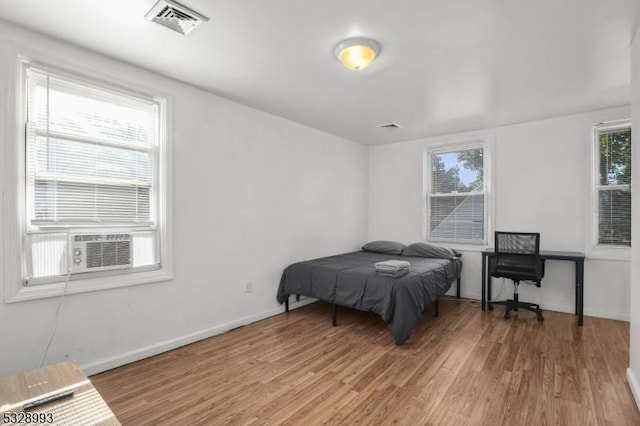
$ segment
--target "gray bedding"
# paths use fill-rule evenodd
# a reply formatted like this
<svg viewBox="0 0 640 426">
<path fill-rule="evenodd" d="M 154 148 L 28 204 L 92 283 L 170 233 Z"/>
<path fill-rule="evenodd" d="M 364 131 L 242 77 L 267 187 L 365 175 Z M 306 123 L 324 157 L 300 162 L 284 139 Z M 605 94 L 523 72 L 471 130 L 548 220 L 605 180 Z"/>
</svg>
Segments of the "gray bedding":
<svg viewBox="0 0 640 426">
<path fill-rule="evenodd" d="M 460 277 L 462 262 L 458 259 L 438 259 L 365 252 L 360 251 L 295 263 L 285 269 L 281 278 L 277 296 L 278 302 L 282 304 L 289 295 L 296 294 L 315 298 L 342 306 L 375 313 L 387 323 L 397 344 L 401 346 L 410 336 L 412 331 L 421 319 L 425 307 L 447 292 L 453 282 Z M 392 259 L 405 260 L 411 263 L 410 272 L 399 278 L 384 277 L 376 274 L 374 263 Z"/>
</svg>

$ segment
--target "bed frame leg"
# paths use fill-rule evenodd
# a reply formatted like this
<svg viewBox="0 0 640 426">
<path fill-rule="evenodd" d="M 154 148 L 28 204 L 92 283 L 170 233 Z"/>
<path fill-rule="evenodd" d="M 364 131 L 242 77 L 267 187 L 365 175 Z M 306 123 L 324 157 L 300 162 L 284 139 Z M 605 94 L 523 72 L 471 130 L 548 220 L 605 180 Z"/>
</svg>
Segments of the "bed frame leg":
<svg viewBox="0 0 640 426">
<path fill-rule="evenodd" d="M 300 300 L 300 295 L 298 294 L 294 295 L 296 296 L 296 302 L 299 302 Z"/>
<path fill-rule="evenodd" d="M 457 283 L 457 299 L 460 299 L 461 297 L 460 289 L 461 285 L 461 278 L 458 278 Z"/>
<path fill-rule="evenodd" d="M 289 313 L 289 297 L 288 295 L 285 299 L 285 312 Z"/>
<path fill-rule="evenodd" d="M 437 317 L 439 316 L 439 299 L 436 299 L 435 302 L 435 309 L 434 316 Z"/>
<path fill-rule="evenodd" d="M 337 325 L 337 306 L 334 302 L 334 304 L 332 304 L 332 324 L 335 328 Z"/>
</svg>

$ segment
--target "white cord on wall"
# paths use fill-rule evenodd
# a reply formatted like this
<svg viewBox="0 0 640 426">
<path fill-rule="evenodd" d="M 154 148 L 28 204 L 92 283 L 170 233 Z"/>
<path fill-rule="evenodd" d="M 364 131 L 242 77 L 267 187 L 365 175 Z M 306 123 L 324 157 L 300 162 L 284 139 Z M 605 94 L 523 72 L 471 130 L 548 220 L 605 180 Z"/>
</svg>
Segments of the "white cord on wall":
<svg viewBox="0 0 640 426">
<path fill-rule="evenodd" d="M 66 294 L 71 275 L 71 270 L 69 269 L 66 280 L 64 285 L 63 292 L 61 296 L 56 310 L 54 324 L 54 329 L 52 334 L 48 342 L 42 357 L 39 367 L 42 368 L 48 352 L 51 345 L 57 333 L 60 311 L 62 305 Z"/>
</svg>

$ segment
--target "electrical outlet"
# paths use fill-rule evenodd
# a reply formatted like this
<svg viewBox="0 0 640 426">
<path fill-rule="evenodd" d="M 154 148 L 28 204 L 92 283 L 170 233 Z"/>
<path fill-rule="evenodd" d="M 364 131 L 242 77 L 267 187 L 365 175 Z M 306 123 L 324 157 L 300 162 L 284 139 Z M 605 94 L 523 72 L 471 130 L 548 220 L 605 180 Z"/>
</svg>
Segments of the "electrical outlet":
<svg viewBox="0 0 640 426">
<path fill-rule="evenodd" d="M 252 293 L 253 289 L 253 285 L 252 281 L 247 281 L 246 280 L 244 290 L 245 288 L 245 293 Z"/>
</svg>

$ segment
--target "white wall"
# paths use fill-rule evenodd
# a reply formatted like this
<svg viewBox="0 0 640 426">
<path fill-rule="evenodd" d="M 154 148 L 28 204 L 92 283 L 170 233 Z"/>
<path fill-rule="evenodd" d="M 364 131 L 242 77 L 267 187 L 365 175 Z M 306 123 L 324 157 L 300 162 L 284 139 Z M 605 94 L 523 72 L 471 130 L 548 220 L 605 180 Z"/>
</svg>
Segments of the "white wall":
<svg viewBox="0 0 640 426">
<path fill-rule="evenodd" d="M 567 116 L 485 130 L 372 147 L 369 152 L 369 240 L 388 239 L 408 243 L 423 240 L 423 151 L 430 145 L 452 142 L 468 141 L 489 136 L 494 137 L 494 206 L 495 230 L 541 232 L 541 249 L 585 252 L 589 250 L 591 215 L 590 154 L 592 125 L 599 122 L 630 117 L 628 106 L 590 113 Z M 629 319 L 629 262 L 597 259 L 591 257 L 585 263 L 585 314 L 620 319 Z M 521 285 L 521 299 L 541 304 L 544 309 L 566 312 L 574 312 L 574 267 L 572 263 L 548 261 L 542 289 Z M 462 288 L 462 296 L 480 299 L 481 256 L 476 247 L 476 251 L 464 250 Z M 512 295 L 512 284 L 506 281 L 503 296 Z M 494 297 L 502 287 L 501 280 L 494 280 Z"/>
<path fill-rule="evenodd" d="M 282 311 L 275 298 L 281 271 L 294 261 L 358 249 L 366 238 L 367 180 L 367 152 L 365 147 L 235 103 L 179 82 L 58 42 L 37 34 L 0 22 L 0 38 L 60 58 L 71 67 L 94 68 L 111 77 L 146 87 L 156 87 L 173 97 L 173 155 L 175 280 L 166 282 L 67 296 L 60 312 L 58 333 L 47 358 L 49 364 L 68 357 L 75 358 L 91 373 L 171 348 Z M 37 366 L 52 331 L 58 298 L 9 304 L 0 302 L 0 377 Z M 244 294 L 244 283 L 247 279 L 253 281 L 254 293 Z M 2 113 L 6 107 L 7 93 L 0 93 Z M 15 141 L 1 140 L 0 151 Z M 14 205 L 3 205 L 0 211 L 1 220 L 5 209 L 15 209 Z"/>
<path fill-rule="evenodd" d="M 451 135 L 368 148 L 223 99 L 177 81 L 0 22 L 0 38 L 59 57 L 70 65 L 87 64 L 114 78 L 144 86 L 156 86 L 173 97 L 174 213 L 175 281 L 67 296 L 61 309 L 58 333 L 47 358 L 47 363 L 74 357 L 91 373 L 175 347 L 281 311 L 274 298 L 281 270 L 293 261 L 356 249 L 367 239 L 393 239 L 409 243 L 422 240 L 422 152 L 430 144 L 487 134 L 495 134 L 495 216 L 497 229 L 540 230 L 544 249 L 586 251 L 590 214 L 589 154 L 592 123 L 630 116 L 628 107 L 520 124 L 468 134 Z M 52 330 L 58 299 L 41 300 L 0 305 L 0 377 L 37 366 Z M 629 262 L 589 259 L 585 267 L 585 314 L 629 319 Z M 549 262 L 543 290 L 523 288 L 523 300 L 539 301 L 545 308 L 570 312 L 573 308 L 573 268 L 564 262 Z M 480 298 L 480 253 L 465 251 L 462 295 Z M 640 293 L 634 285 L 631 295 L 631 371 L 640 371 Z M 640 116 L 639 43 L 634 45 L 634 116 Z M 640 251 L 634 250 L 633 277 L 639 273 Z M 243 290 L 245 280 L 253 280 L 254 292 L 246 295 Z M 640 212 L 640 197 L 634 197 L 634 212 Z M 6 210 L 16 206 L 1 204 L 0 222 Z M 536 199 L 529 203 L 525 190 L 531 189 Z M 1 140 L 0 153 L 14 141 Z M 634 239 L 640 239 L 640 226 L 634 226 Z M 0 113 L 4 116 L 7 102 L 0 102 Z M 640 149 L 633 152 L 640 164 Z M 7 157 L 0 156 L 0 168 Z M 0 182 L 4 194 L 6 183 Z"/>
<path fill-rule="evenodd" d="M 632 251 L 630 302 L 631 321 L 630 338 L 630 366 L 627 376 L 637 403 L 640 409 L 640 284 L 640 244 L 634 244 Z M 632 118 L 633 122 L 632 139 L 632 164 L 640 164 L 640 30 L 638 30 L 631 50 L 632 106 Z M 640 241 L 640 192 L 637 185 L 633 187 L 632 202 L 632 241 Z M 634 182 L 640 182 L 640 167 L 634 167 L 632 171 L 632 178 Z"/>
</svg>

